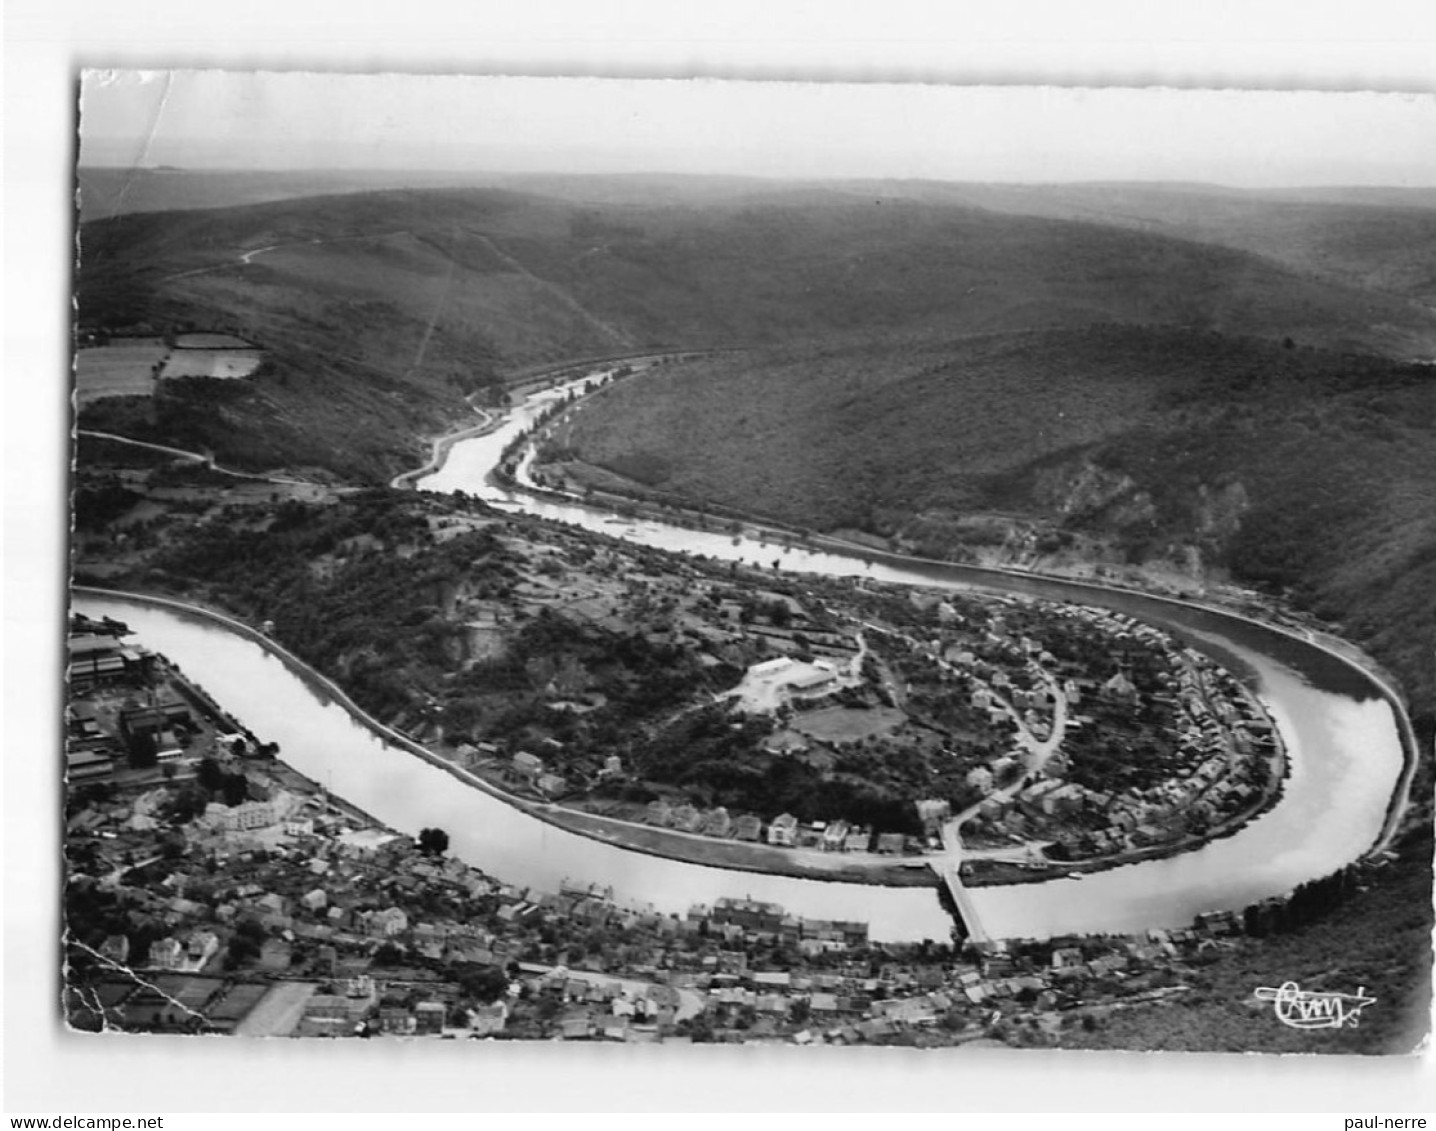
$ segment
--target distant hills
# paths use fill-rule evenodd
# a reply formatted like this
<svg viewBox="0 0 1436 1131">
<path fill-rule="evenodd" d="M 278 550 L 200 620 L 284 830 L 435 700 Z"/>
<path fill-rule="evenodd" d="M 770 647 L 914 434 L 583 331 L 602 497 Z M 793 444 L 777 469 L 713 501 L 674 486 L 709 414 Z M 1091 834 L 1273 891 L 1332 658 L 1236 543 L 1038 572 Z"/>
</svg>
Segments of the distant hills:
<svg viewBox="0 0 1436 1131">
<path fill-rule="evenodd" d="M 481 174 L 452 171 L 205 171 L 166 169 L 81 168 L 77 175 L 81 222 L 135 212 L 222 208 L 315 196 L 398 189 L 498 188 L 591 207 L 698 206 L 834 195 L 981 208 L 1002 213 L 1089 222 L 1174 236 L 1252 252 L 1324 278 L 1387 289 L 1436 303 L 1436 279 L 1430 270 L 1436 189 L 1367 186 L 1242 190 L 1213 185 L 1153 183 L 992 184 L 881 180 L 821 182 L 786 182 L 738 176 L 640 175 Z"/>
<path fill-rule="evenodd" d="M 464 397 L 494 400 L 514 373 L 575 358 L 673 348 L 743 346 L 746 352 L 616 390 L 589 413 L 570 443 L 590 466 L 672 492 L 765 511 L 808 526 L 863 531 L 958 555 L 1019 536 L 1043 540 L 1029 554 L 1081 553 L 1223 572 L 1281 588 L 1348 625 L 1411 673 L 1419 658 L 1418 624 L 1430 626 L 1436 539 L 1436 370 L 1401 363 L 1436 359 L 1436 192 L 1370 189 L 1248 192 L 1198 185 L 982 185 L 873 181 L 790 183 L 741 178 L 511 176 L 464 184 L 462 174 L 81 172 L 81 256 L 76 295 L 81 331 L 111 334 L 218 328 L 259 344 L 273 363 L 263 376 L 241 382 L 162 382 L 158 397 L 87 404 L 81 425 L 210 451 L 234 467 L 317 467 L 358 482 L 381 482 L 418 460 L 423 437 L 470 417 Z"/>
<path fill-rule="evenodd" d="M 1436 357 L 1436 312 L 1420 299 L 1425 283 L 1414 267 L 1377 276 L 1378 250 L 1347 254 L 1343 268 L 1316 275 L 1254 252 L 1121 226 L 1000 211 L 974 202 L 994 190 L 970 186 L 896 185 L 884 196 L 861 184 L 796 185 L 731 178 L 515 178 L 511 185 L 544 187 L 548 196 L 514 187 L 397 189 L 300 196 L 254 204 L 160 212 L 137 210 L 81 225 L 77 299 L 80 330 L 119 333 L 199 328 L 230 330 L 268 349 L 274 373 L 224 394 L 224 407 L 208 405 L 212 389 L 166 389 L 200 404 L 94 405 L 85 410 L 93 427 L 206 448 L 242 467 L 303 463 L 378 482 L 414 460 L 422 434 L 464 414 L 463 397 L 495 385 L 507 373 L 569 358 L 677 347 L 909 340 L 1107 323 L 1179 326 L 1407 357 Z M 82 197 L 137 208 L 145 200 L 209 201 L 366 184 L 359 174 L 196 174 L 158 170 L 127 179 L 81 170 Z M 1436 211 L 1375 209 L 1395 226 L 1429 218 L 1399 241 L 1415 261 L 1436 236 Z M 1287 259 L 1315 256 L 1319 224 L 1289 237 Z"/>
<path fill-rule="evenodd" d="M 1016 214 L 966 202 L 978 189 L 962 189 L 955 202 L 874 195 L 852 185 L 777 187 L 724 181 L 695 203 L 691 184 L 638 180 L 625 203 L 610 200 L 611 182 L 589 187 L 598 202 L 547 196 L 501 189 L 396 190 L 315 197 L 178 213 L 133 213 L 83 225 L 79 303 L 81 324 L 117 326 L 153 318 L 252 319 L 261 334 L 279 317 L 285 331 L 331 349 L 353 344 L 340 325 L 357 304 L 367 304 L 388 338 L 416 323 L 454 345 L 455 360 L 521 364 L 589 349 L 811 340 L 841 335 L 985 332 L 1110 321 L 1205 328 L 1406 356 L 1436 356 L 1436 310 L 1419 300 L 1430 279 L 1414 266 L 1377 271 L 1387 239 L 1424 264 L 1436 239 L 1436 211 L 1382 209 L 1380 233 L 1361 228 L 1339 271 L 1299 271 L 1266 255 L 1123 226 Z M 1310 222 L 1285 239 L 1285 259 L 1318 258 L 1333 236 Z M 436 276 L 452 300 L 437 305 Z"/>
<path fill-rule="evenodd" d="M 1077 184 L 1021 186 L 929 186 L 927 195 L 1004 212 L 1083 221 L 1174 236 L 1252 252 L 1309 275 L 1414 297 L 1429 307 L 1436 303 L 1436 271 L 1433 267 L 1433 211 L 1436 207 L 1436 189 L 1360 188 L 1242 191 L 1199 185 Z"/>
</svg>

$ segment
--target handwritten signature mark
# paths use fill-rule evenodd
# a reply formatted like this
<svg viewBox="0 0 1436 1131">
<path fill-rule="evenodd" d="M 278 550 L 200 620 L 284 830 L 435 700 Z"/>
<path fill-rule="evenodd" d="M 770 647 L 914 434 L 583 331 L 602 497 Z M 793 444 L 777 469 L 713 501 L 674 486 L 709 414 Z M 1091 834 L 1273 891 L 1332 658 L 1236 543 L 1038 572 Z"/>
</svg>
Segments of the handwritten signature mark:
<svg viewBox="0 0 1436 1131">
<path fill-rule="evenodd" d="M 1254 995 L 1259 1001 L 1272 1001 L 1275 1016 L 1284 1024 L 1297 1029 L 1313 1029 L 1358 1027 L 1362 1009 L 1378 1000 L 1365 994 L 1363 985 L 1353 994 L 1331 992 L 1303 991 L 1296 982 L 1288 981 L 1277 987 L 1258 987 Z"/>
</svg>

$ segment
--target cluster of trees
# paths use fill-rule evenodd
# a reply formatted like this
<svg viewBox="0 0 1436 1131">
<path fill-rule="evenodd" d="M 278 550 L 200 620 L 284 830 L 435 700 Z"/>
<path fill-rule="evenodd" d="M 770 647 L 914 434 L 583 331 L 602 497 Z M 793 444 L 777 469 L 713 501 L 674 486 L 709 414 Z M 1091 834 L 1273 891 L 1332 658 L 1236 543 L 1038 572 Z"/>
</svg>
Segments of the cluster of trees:
<svg viewBox="0 0 1436 1131">
<path fill-rule="evenodd" d="M 504 656 L 474 664 L 457 685 L 462 694 L 445 717 L 456 725 L 467 724 L 472 732 L 516 746 L 550 737 L 564 748 L 547 750 L 545 759 L 574 784 L 593 779 L 609 754 L 617 754 L 628 763 L 635 735 L 663 729 L 667 717 L 693 702 L 695 696 L 714 689 L 714 676 L 700 666 L 691 651 L 679 645 L 650 640 L 643 632 L 613 632 L 576 624 L 549 610 L 542 610 L 514 634 Z M 588 699 L 599 705 L 581 714 L 551 706 L 555 694 L 568 698 Z M 490 700 L 486 707 L 469 693 L 481 693 Z"/>
<path fill-rule="evenodd" d="M 125 487 L 116 477 L 107 476 L 99 479 L 81 484 L 75 491 L 72 498 L 73 514 L 77 530 L 84 531 L 100 530 L 135 506 L 143 496 Z"/>
<path fill-rule="evenodd" d="M 317 668 L 339 674 L 359 701 L 383 718 L 411 707 L 419 688 L 437 686 L 440 674 L 453 667 L 463 628 L 444 619 L 439 603 L 461 583 L 506 593 L 514 576 L 508 554 L 489 530 L 468 532 L 436 545 L 430 533 L 424 501 L 396 491 L 364 492 L 329 507 L 289 500 L 277 506 L 267 530 L 212 522 L 157 555 L 153 564 L 169 576 L 203 583 L 222 592 L 228 604 L 252 618 L 273 620 L 276 637 Z M 312 568 L 316 558 L 335 557 L 333 571 L 322 573 Z M 369 552 L 348 539 L 371 538 L 381 549 Z M 407 560 L 395 552 L 410 550 Z"/>
<path fill-rule="evenodd" d="M 224 966 L 226 970 L 232 970 L 258 959 L 268 934 L 263 925 L 253 918 L 246 917 L 239 920 L 226 948 Z"/>
<path fill-rule="evenodd" d="M 1135 706 L 1090 694 L 1082 700 L 1081 712 L 1094 721 L 1078 729 L 1069 729 L 1062 744 L 1069 761 L 1068 780 L 1096 792 L 1124 792 L 1158 786 L 1191 767 L 1187 764 L 1194 756 L 1172 739 L 1168 725 L 1168 713 L 1144 697 Z"/>
<path fill-rule="evenodd" d="M 1329 914 L 1360 888 L 1363 869 L 1360 864 L 1352 864 L 1321 878 L 1301 884 L 1288 895 L 1264 901 L 1246 908 L 1243 914 L 1244 929 L 1249 936 L 1258 937 L 1292 932 Z"/>
<path fill-rule="evenodd" d="M 754 813 L 768 821 L 786 811 L 805 821 L 842 819 L 882 831 L 916 834 L 922 831 L 908 793 L 885 787 L 874 773 L 826 772 L 797 757 L 769 754 L 762 749 L 763 740 L 771 733 L 771 721 L 757 716 L 736 721 L 723 707 L 717 705 L 687 714 L 658 735 L 636 745 L 631 754 L 637 775 L 649 781 L 678 787 L 699 807 L 723 806 L 735 813 Z"/>
<path fill-rule="evenodd" d="M 199 762 L 194 779 L 181 784 L 168 799 L 169 816 L 174 823 L 183 824 L 202 815 L 210 803 L 219 802 L 232 808 L 249 800 L 249 780 L 242 771 L 227 772 L 215 759 L 206 757 Z"/>
</svg>

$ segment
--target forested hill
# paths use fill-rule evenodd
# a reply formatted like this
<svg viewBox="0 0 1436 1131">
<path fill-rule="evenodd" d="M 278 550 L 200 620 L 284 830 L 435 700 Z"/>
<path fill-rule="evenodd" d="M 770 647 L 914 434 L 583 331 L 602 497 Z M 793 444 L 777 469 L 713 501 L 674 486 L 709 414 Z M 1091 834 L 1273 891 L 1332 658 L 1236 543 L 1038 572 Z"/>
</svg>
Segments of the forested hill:
<svg viewBox="0 0 1436 1131">
<path fill-rule="evenodd" d="M 240 318 L 266 330 L 340 346 L 343 332 L 373 323 L 416 340 L 445 298 L 433 327 L 459 359 L 467 352 L 508 364 L 529 363 L 576 350 L 812 340 L 837 334 L 964 333 L 1115 322 L 1195 327 L 1403 356 L 1436 356 L 1436 311 L 1403 296 L 1328 281 L 1245 251 L 1103 224 L 1004 213 L 968 204 L 859 194 L 842 186 L 758 189 L 704 203 L 590 203 L 502 190 L 395 191 L 309 198 L 235 208 L 127 215 L 83 226 L 79 310 L 81 325 L 109 325 L 157 317 Z"/>
<path fill-rule="evenodd" d="M 817 530 L 862 532 L 934 556 L 1063 570 L 1082 562 L 1150 566 L 1195 578 L 1226 578 L 1285 592 L 1295 603 L 1339 624 L 1400 672 L 1427 712 L 1436 704 L 1430 645 L 1436 633 L 1436 368 L 1206 333 L 1124 327 L 1095 327 L 855 349 L 783 350 L 696 362 L 634 380 L 606 392 L 557 436 L 552 454 L 666 493 L 765 514 Z"/>
<path fill-rule="evenodd" d="M 1403 357 L 1436 357 L 1436 311 L 1408 296 L 1303 273 L 1252 252 L 1103 224 L 1005 213 L 962 200 L 934 200 L 846 185 L 794 185 L 726 180 L 556 179 L 544 183 L 556 196 L 509 188 L 407 189 L 288 199 L 236 207 L 131 213 L 82 225 L 76 299 L 81 335 L 162 333 L 179 329 L 228 330 L 269 351 L 265 373 L 230 389 L 162 384 L 153 401 L 87 405 L 81 425 L 207 451 L 243 467 L 312 466 L 374 483 L 419 459 L 423 436 L 465 417 L 464 396 L 493 386 L 513 371 L 576 358 L 680 347 L 879 342 L 1109 323 L 1195 328 Z"/>
<path fill-rule="evenodd" d="M 1207 185 L 1112 183 L 1025 185 L 979 185 L 914 182 L 883 187 L 923 200 L 943 201 L 1008 213 L 1083 221 L 1182 238 L 1257 254 L 1307 275 L 1407 297 L 1431 307 L 1436 300 L 1436 189 L 1367 188 L 1243 191 Z"/>
</svg>

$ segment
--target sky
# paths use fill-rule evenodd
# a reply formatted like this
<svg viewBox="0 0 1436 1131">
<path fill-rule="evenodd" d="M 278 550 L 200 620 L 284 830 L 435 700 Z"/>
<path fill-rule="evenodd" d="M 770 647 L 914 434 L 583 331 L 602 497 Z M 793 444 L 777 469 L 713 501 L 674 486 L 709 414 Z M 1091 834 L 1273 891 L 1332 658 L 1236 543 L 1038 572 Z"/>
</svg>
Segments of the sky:
<svg viewBox="0 0 1436 1131">
<path fill-rule="evenodd" d="M 478 172 L 677 172 L 808 178 L 877 177 L 1004 181 L 1140 180 L 1191 181 L 1246 187 L 1351 184 L 1436 186 L 1436 95 L 1425 93 L 816 82 L 272 72 L 111 70 L 84 72 L 81 85 L 80 164 L 241 169 L 394 169 Z"/>
</svg>

